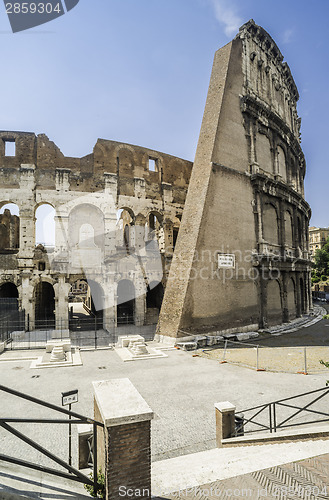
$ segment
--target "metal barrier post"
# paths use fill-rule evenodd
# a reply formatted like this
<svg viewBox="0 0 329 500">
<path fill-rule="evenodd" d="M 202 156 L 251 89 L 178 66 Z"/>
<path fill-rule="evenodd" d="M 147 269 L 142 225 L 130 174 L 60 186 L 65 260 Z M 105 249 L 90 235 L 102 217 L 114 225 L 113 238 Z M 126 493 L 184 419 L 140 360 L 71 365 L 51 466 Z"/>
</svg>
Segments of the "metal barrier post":
<svg viewBox="0 0 329 500">
<path fill-rule="evenodd" d="M 226 340 L 225 339 L 225 344 L 224 349 L 223 358 L 221 362 L 222 363 L 226 363 L 225 358 L 226 354 L 227 346 L 228 341 Z"/>
<path fill-rule="evenodd" d="M 269 421 L 270 429 L 270 433 L 272 433 L 272 413 L 271 408 L 272 404 L 270 402 L 269 407 Z"/>
<path fill-rule="evenodd" d="M 95 319 L 94 324 L 94 328 L 95 330 L 94 335 L 94 339 L 95 349 L 97 349 L 97 317 L 95 314 L 94 321 Z"/>
<path fill-rule="evenodd" d="M 97 458 L 97 426 L 94 422 L 93 427 L 93 474 L 94 488 L 94 492 L 95 496 L 97 496 L 98 484 L 98 478 L 97 473 L 98 475 L 97 467 L 98 469 Z"/>
</svg>

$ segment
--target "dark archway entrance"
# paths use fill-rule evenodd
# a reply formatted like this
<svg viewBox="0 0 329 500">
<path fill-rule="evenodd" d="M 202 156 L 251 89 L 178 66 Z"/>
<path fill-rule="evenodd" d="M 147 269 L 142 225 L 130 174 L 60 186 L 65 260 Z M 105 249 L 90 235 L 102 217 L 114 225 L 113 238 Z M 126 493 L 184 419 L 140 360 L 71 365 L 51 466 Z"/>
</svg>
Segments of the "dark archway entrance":
<svg viewBox="0 0 329 500">
<path fill-rule="evenodd" d="M 1 285 L 0 288 L 0 318 L 7 316 L 11 316 L 18 312 L 19 307 L 18 304 L 18 291 L 16 286 L 12 283 L 8 282 Z"/>
<path fill-rule="evenodd" d="M 156 324 L 158 321 L 159 314 L 163 300 L 164 290 L 162 283 L 155 282 L 151 282 L 147 288 L 146 301 L 147 310 L 146 315 L 146 324 L 150 325 L 151 324 Z"/>
<path fill-rule="evenodd" d="M 37 329 L 50 328 L 55 328 L 55 295 L 53 286 L 47 282 L 41 282 L 37 284 L 35 291 L 35 321 Z"/>
<path fill-rule="evenodd" d="M 306 309 L 305 304 L 306 304 L 305 297 L 304 281 L 301 277 L 300 280 L 300 289 L 301 307 L 301 314 L 304 314 Z"/>
<path fill-rule="evenodd" d="M 132 282 L 128 280 L 123 280 L 118 283 L 117 294 L 117 325 L 131 324 L 135 324 L 135 288 Z"/>
</svg>

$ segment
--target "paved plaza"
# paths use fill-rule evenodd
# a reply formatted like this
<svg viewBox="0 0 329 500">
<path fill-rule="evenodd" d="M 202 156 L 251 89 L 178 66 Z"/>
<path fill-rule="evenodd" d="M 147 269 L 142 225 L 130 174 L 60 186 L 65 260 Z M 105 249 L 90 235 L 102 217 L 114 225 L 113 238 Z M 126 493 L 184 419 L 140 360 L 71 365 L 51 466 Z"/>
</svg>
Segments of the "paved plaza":
<svg viewBox="0 0 329 500">
<path fill-rule="evenodd" d="M 83 366 L 59 368 L 30 369 L 31 359 L 17 360 L 18 356 L 29 357 L 41 355 L 39 351 L 23 351 L 6 353 L 1 356 L 0 365 L 1 383 L 31 395 L 59 405 L 61 404 L 61 392 L 77 388 L 79 392 L 79 401 L 72 409 L 87 416 L 93 416 L 93 404 L 92 381 L 128 377 L 156 414 L 152 424 L 152 459 L 158 460 L 210 449 L 215 447 L 215 422 L 214 403 L 227 400 L 235 404 L 238 410 L 323 387 L 328 377 L 327 372 L 307 376 L 296 374 L 257 372 L 241 367 L 196 357 L 192 354 L 175 349 L 167 351 L 168 357 L 130 362 L 123 362 L 114 350 L 81 351 Z M 30 435 L 66 458 L 67 450 L 67 429 L 59 426 L 34 426 L 30 425 L 24 428 Z M 36 416 L 49 416 L 52 412 L 6 394 L 2 394 L 1 416 L 31 417 Z M 25 447 L 14 438 L 1 431 L 1 449 L 21 457 L 26 453 Z M 325 412 L 327 406 L 325 400 L 322 407 Z M 76 440 L 76 428 L 73 436 Z"/>
<path fill-rule="evenodd" d="M 19 350 L 7 351 L 0 356 L 0 370 L 1 384 L 57 405 L 61 405 L 61 393 L 73 389 L 79 389 L 79 401 L 71 410 L 93 418 L 93 402 L 92 381 L 128 377 L 155 413 L 152 423 L 152 457 L 153 463 L 186 455 L 216 449 L 215 434 L 215 417 L 214 404 L 221 401 L 229 401 L 235 405 L 238 411 L 254 406 L 324 387 L 329 375 L 329 371 L 307 375 L 287 373 L 259 372 L 231 364 L 222 364 L 217 360 L 195 356 L 195 352 L 172 349 L 165 351 L 168 357 L 124 362 L 115 350 L 111 349 L 81 350 L 82 366 L 35 369 L 31 368 L 32 360 L 42 354 L 42 350 Z M 68 457 L 68 426 L 52 425 L 22 424 L 18 427 L 32 438 L 66 461 Z M 0 412 L 0 417 L 39 417 L 58 418 L 59 414 L 2 392 Z M 51 466 L 55 465 L 37 452 L 3 430 L 0 431 L 1 453 Z M 302 346 L 306 344 L 305 340 L 307 332 L 312 346 L 325 346 L 328 320 L 322 320 L 316 324 L 299 332 Z M 273 336 L 261 342 L 268 347 L 290 347 L 298 332 L 277 336 Z M 73 425 L 73 465 L 77 466 L 77 428 Z M 2 466 L 0 480 L 6 482 L 6 474 L 10 476 L 10 467 Z M 327 402 L 325 398 L 317 403 L 316 409 L 327 412 Z M 77 498 L 82 498 L 80 485 Z M 303 417 L 299 416 L 296 421 L 302 421 Z"/>
</svg>

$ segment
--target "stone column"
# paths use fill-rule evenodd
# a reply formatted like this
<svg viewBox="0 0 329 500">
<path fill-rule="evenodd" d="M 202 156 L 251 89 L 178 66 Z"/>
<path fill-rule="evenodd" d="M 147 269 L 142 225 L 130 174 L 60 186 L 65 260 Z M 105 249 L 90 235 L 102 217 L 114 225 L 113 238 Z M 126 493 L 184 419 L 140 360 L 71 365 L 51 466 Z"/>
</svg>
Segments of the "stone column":
<svg viewBox="0 0 329 500">
<path fill-rule="evenodd" d="M 65 276 L 60 275 L 58 279 L 58 284 L 54 285 L 55 295 L 55 319 L 56 321 L 55 326 L 55 330 L 53 333 L 54 338 L 60 338 L 64 337 L 69 336 L 68 313 L 68 294 L 70 289 L 70 285 L 65 282 Z"/>
<path fill-rule="evenodd" d="M 115 277 L 114 273 L 110 273 L 106 285 L 104 288 L 105 293 L 104 296 L 104 312 L 103 310 L 104 318 L 104 328 L 111 333 L 115 332 L 116 322 L 116 304 Z"/>
<path fill-rule="evenodd" d="M 145 225 L 146 221 L 145 217 L 141 214 L 136 215 L 135 224 L 135 247 L 136 253 L 141 252 L 139 251 L 145 252 L 145 242 L 146 238 L 145 233 Z"/>
<path fill-rule="evenodd" d="M 216 426 L 216 442 L 218 448 L 222 447 L 222 440 L 228 438 L 233 437 L 235 429 L 235 413 L 236 407 L 229 402 L 227 401 L 215 404 Z"/>
<path fill-rule="evenodd" d="M 143 326 L 145 321 L 146 305 L 146 289 L 144 280 L 140 276 L 140 278 L 136 280 L 134 284 L 135 286 L 135 326 Z"/>
<path fill-rule="evenodd" d="M 98 431 L 97 450 L 98 463 L 105 476 L 106 494 L 106 500 L 117 500 L 121 497 L 130 498 L 151 499 L 151 445 L 150 434 L 153 412 L 132 384 L 128 378 L 93 382 L 95 419 L 104 423 L 105 427 L 104 432 Z"/>
<path fill-rule="evenodd" d="M 21 289 L 21 306 L 22 310 L 25 310 L 25 328 L 28 329 L 33 330 L 35 326 L 35 298 L 33 286 L 30 282 L 30 274 L 22 272 L 21 275 L 22 282 Z"/>
</svg>

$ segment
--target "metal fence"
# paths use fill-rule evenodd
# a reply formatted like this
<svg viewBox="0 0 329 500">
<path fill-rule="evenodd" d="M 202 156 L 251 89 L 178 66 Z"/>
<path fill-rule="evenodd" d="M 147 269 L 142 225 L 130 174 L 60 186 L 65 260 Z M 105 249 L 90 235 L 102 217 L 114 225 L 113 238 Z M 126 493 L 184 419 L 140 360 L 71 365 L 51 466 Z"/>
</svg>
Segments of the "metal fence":
<svg viewBox="0 0 329 500">
<path fill-rule="evenodd" d="M 297 346 L 289 347 L 285 346 L 279 347 L 270 347 L 243 342 L 225 340 L 218 350 L 218 358 L 221 363 L 229 363 L 236 364 L 260 371 L 268 371 L 307 374 L 326 371 L 326 367 L 320 363 L 321 358 L 329 361 L 329 346 Z"/>
<path fill-rule="evenodd" d="M 323 402 L 322 406 L 319 405 L 322 399 L 328 396 L 329 392 L 329 387 L 324 387 L 319 389 L 274 401 L 243 410 L 236 413 L 236 423 L 235 434 L 236 436 L 263 431 L 276 432 L 284 429 L 303 425 L 307 425 L 329 421 L 329 412 L 322 409 L 327 409 L 327 402 Z"/>
<path fill-rule="evenodd" d="M 7 315 L 5 318 L 0 319 L 0 335 L 1 341 L 6 343 L 6 350 L 25 349 L 40 349 L 45 347 L 48 341 L 55 338 L 63 340 L 69 337 L 73 347 L 95 349 L 108 347 L 117 343 L 119 336 L 134 335 L 141 335 L 148 341 L 153 340 L 155 331 L 155 325 L 143 326 L 129 325 L 120 325 L 107 330 L 102 328 L 102 319 L 93 317 L 84 319 L 61 321 L 57 322 L 56 327 L 53 320 L 44 320 L 36 321 L 33 328 L 29 328 L 29 322 L 27 321 L 23 312 L 21 312 L 20 317 Z"/>
</svg>

